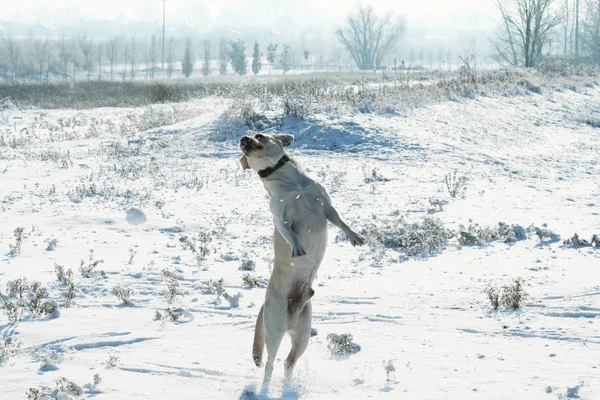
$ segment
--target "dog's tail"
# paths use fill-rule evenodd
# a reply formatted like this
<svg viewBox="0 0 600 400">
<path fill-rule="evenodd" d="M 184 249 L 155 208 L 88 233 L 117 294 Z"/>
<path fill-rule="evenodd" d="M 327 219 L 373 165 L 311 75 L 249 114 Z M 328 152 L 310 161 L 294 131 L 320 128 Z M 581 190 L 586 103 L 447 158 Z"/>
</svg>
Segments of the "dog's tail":
<svg viewBox="0 0 600 400">
<path fill-rule="evenodd" d="M 265 329 L 263 319 L 263 312 L 264 304 L 260 310 L 256 321 L 254 337 L 252 356 L 257 367 L 262 367 L 262 358 L 265 342 Z"/>
</svg>

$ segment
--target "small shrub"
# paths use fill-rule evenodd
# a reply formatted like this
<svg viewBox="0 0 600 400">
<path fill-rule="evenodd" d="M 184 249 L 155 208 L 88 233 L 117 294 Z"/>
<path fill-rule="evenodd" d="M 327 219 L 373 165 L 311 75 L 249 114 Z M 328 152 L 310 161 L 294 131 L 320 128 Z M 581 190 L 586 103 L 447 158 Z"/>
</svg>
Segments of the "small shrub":
<svg viewBox="0 0 600 400">
<path fill-rule="evenodd" d="M 498 310 L 500 306 L 500 296 L 501 292 L 500 291 L 497 287 L 490 284 L 484 289 L 484 293 L 487 295 L 489 302 L 490 300 L 491 305 L 494 310 Z"/>
<path fill-rule="evenodd" d="M 10 336 L 6 337 L 0 337 L 0 365 L 6 363 L 10 358 L 18 353 L 22 344 L 14 337 Z"/>
<path fill-rule="evenodd" d="M 30 352 L 31 357 L 34 361 L 41 362 L 39 369 L 39 371 L 43 372 L 52 371 L 58 370 L 58 366 L 63 360 L 63 356 L 55 351 L 49 351 L 39 347 L 35 346 Z"/>
<path fill-rule="evenodd" d="M 225 292 L 223 296 L 229 303 L 231 308 L 238 308 L 239 306 L 240 298 L 244 297 L 243 296 L 242 294 L 238 292 L 237 294 L 232 296 Z"/>
<path fill-rule="evenodd" d="M 184 294 L 180 291 L 179 284 L 179 277 L 176 273 L 172 271 L 167 269 L 163 269 L 162 272 L 163 281 L 166 283 L 167 289 L 165 292 L 165 296 L 166 300 L 169 305 L 173 303 L 177 297 Z"/>
<path fill-rule="evenodd" d="M 134 293 L 134 290 L 130 288 L 119 285 L 116 286 L 111 289 L 111 293 L 117 297 L 120 302 L 124 305 L 128 305 L 132 304 L 130 298 Z"/>
<path fill-rule="evenodd" d="M 330 352 L 332 356 L 346 356 L 357 353 L 361 350 L 361 346 L 353 342 L 353 335 L 349 334 L 328 334 L 327 337 L 328 344 L 327 347 Z"/>
<path fill-rule="evenodd" d="M 595 245 L 593 244 L 599 245 L 597 243 L 598 237 L 597 235 L 593 235 L 591 241 L 591 242 L 585 239 L 582 239 L 576 232 L 572 237 L 565 240 L 563 242 L 564 245 L 571 246 L 575 248 L 582 247 L 590 247 Z"/>
<path fill-rule="evenodd" d="M 250 275 L 252 274 L 247 273 L 242 276 L 242 281 L 244 286 L 247 287 L 251 288 L 258 287 L 262 287 L 262 281 L 260 278 Z"/>
<path fill-rule="evenodd" d="M 508 309 L 517 309 L 521 308 L 523 302 L 528 296 L 523 286 L 525 281 L 521 278 L 515 278 L 511 284 L 506 284 L 499 288 L 496 285 L 488 284 L 484 290 L 484 291 L 493 309 L 498 310 L 502 306 Z"/>
<path fill-rule="evenodd" d="M 27 237 L 25 230 L 23 227 L 19 227 L 14 230 L 13 235 L 15 239 L 15 244 L 13 245 L 9 244 L 9 255 L 14 256 L 18 256 L 21 252 L 21 246 L 23 242 Z"/>
<path fill-rule="evenodd" d="M 433 198 L 429 198 L 429 203 L 431 207 L 426 211 L 430 214 L 443 211 L 443 207 L 448 204 L 448 201 L 441 199 Z"/>
<path fill-rule="evenodd" d="M 216 304 L 220 304 L 222 298 L 224 298 L 225 291 L 224 286 L 224 279 L 222 278 L 216 281 L 212 280 L 206 281 L 201 283 L 200 288 L 204 294 L 215 294 L 216 298 L 214 302 Z"/>
<path fill-rule="evenodd" d="M 135 256 L 136 256 L 137 252 L 133 247 L 130 247 L 129 250 L 129 257 L 128 264 L 132 264 Z"/>
<path fill-rule="evenodd" d="M 466 183 L 468 182 L 468 178 L 465 176 L 458 176 L 456 169 L 453 173 L 449 173 L 445 175 L 444 181 L 448 192 L 453 199 L 460 195 L 463 196 L 466 189 Z"/>
<path fill-rule="evenodd" d="M 443 223 L 438 219 L 428 217 L 424 217 L 422 221 L 410 223 L 406 222 L 402 216 L 395 220 L 379 221 L 377 225 L 372 225 L 363 230 L 364 235 L 390 248 L 400 248 L 405 250 L 409 256 L 424 256 L 432 254 L 444 248 L 447 244 L 448 240 L 454 236 L 453 232 L 443 226 Z"/>
<path fill-rule="evenodd" d="M 384 369 L 386 373 L 386 384 L 388 385 L 393 381 L 392 377 L 396 370 L 395 366 L 394 365 L 393 360 L 388 360 L 388 362 L 383 364 L 384 365 Z"/>
<path fill-rule="evenodd" d="M 522 278 L 516 278 L 512 284 L 504 285 L 502 288 L 502 294 L 501 301 L 507 308 L 516 309 L 521 308 L 522 302 L 529 296 L 526 292 L 523 287 L 524 282 Z"/>
<path fill-rule="evenodd" d="M 193 314 L 188 310 L 184 308 L 180 307 L 173 308 L 169 307 L 163 311 L 164 315 L 159 311 L 155 311 L 155 320 L 165 320 L 175 322 L 183 320 L 187 320 L 189 321 L 193 320 Z"/>
<path fill-rule="evenodd" d="M 364 165 L 362 166 L 363 176 L 363 182 L 366 183 L 380 182 L 384 181 L 384 182 L 389 180 L 381 175 L 377 169 L 376 167 L 368 167 Z"/>
<path fill-rule="evenodd" d="M 239 270 L 246 271 L 254 271 L 255 269 L 255 263 L 254 261 L 249 259 L 244 259 L 246 260 L 242 260 L 242 264 Z"/>
<path fill-rule="evenodd" d="M 539 237 L 540 242 L 546 241 L 544 240 L 556 241 L 560 240 L 560 235 L 557 234 L 552 231 L 545 226 L 541 227 L 535 227 L 534 230 L 535 234 Z"/>
<path fill-rule="evenodd" d="M 90 250 L 89 262 L 87 263 L 82 259 L 79 268 L 82 278 L 91 278 L 100 275 L 104 276 L 105 275 L 104 271 L 96 271 L 96 267 L 100 264 L 104 262 L 104 260 L 93 260 L 93 249 Z"/>
<path fill-rule="evenodd" d="M 109 358 L 105 363 L 106 368 L 116 368 L 120 362 L 120 358 L 118 356 L 111 354 L 110 353 Z"/>
<path fill-rule="evenodd" d="M 33 318 L 41 316 L 55 318 L 59 316 L 58 305 L 55 301 L 48 299 L 48 292 L 46 288 L 42 287 L 40 283 L 36 281 L 29 283 L 25 277 L 7 282 L 7 289 L 8 295 L 2 295 L 0 292 L 0 303 L 4 308 L 10 322 L 18 322 L 22 317 L 25 311 L 28 311 Z"/>
</svg>

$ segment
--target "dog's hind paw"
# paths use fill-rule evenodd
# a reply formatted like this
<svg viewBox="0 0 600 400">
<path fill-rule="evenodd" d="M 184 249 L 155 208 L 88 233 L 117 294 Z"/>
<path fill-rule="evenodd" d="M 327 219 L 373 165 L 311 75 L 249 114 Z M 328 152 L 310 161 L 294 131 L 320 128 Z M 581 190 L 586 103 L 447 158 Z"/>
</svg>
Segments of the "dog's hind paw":
<svg viewBox="0 0 600 400">
<path fill-rule="evenodd" d="M 361 246 L 365 244 L 366 240 L 361 234 L 355 232 L 351 232 L 351 233 L 347 235 L 347 237 L 350 242 L 353 246 Z"/>
</svg>

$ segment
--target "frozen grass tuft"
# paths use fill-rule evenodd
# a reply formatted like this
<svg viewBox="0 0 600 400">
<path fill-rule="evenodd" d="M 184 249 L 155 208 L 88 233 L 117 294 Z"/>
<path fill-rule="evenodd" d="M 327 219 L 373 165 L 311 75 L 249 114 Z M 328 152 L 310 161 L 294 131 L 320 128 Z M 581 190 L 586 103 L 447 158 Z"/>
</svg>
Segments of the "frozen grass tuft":
<svg viewBox="0 0 600 400">
<path fill-rule="evenodd" d="M 353 342 L 353 334 L 335 334 L 331 333 L 327 335 L 327 340 L 328 344 L 327 347 L 332 356 L 348 356 L 356 353 L 361 350 L 361 346 Z"/>
<path fill-rule="evenodd" d="M 116 285 L 118 286 L 113 287 L 111 291 L 112 294 L 116 296 L 123 306 L 124 305 L 131 305 L 132 303 L 130 298 L 134 294 L 134 290 L 131 288 L 120 285 Z"/>
</svg>

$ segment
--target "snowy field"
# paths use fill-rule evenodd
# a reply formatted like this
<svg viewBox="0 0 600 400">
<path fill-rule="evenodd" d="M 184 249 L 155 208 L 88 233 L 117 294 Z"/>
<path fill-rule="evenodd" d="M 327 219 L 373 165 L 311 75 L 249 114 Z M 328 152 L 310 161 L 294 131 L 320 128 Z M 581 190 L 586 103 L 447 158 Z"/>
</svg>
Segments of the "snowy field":
<svg viewBox="0 0 600 400">
<path fill-rule="evenodd" d="M 350 226 L 366 235 L 370 244 L 354 249 L 337 229 L 330 225 L 329 246 L 314 286 L 313 327 L 317 332 L 297 366 L 294 387 L 282 390 L 283 360 L 290 348 L 287 337 L 280 349 L 270 392 L 247 399 L 550 399 L 565 398 L 600 399 L 600 247 L 562 243 L 576 234 L 589 242 L 600 230 L 600 90 L 597 84 L 571 90 L 532 92 L 440 103 L 405 113 L 315 113 L 302 120 L 287 117 L 278 130 L 297 136 L 289 151 L 311 175 L 324 184 L 339 212 Z M 237 143 L 246 128 L 232 126 L 223 117 L 232 107 L 230 99 L 211 97 L 190 102 L 132 109 L 56 110 L 0 109 L 0 291 L 12 305 L 22 301 L 6 285 L 20 278 L 40 282 L 60 309 L 51 316 L 35 316 L 25 309 L 19 322 L 10 322 L 7 310 L 0 307 L 0 400 L 25 399 L 30 388 L 49 393 L 61 376 L 85 388 L 85 399 L 237 399 L 245 388 L 259 390 L 263 372 L 252 363 L 251 348 L 254 326 L 272 264 L 272 223 L 266 194 L 255 173 L 241 171 Z M 427 256 L 409 255 L 406 249 L 383 245 L 377 236 L 401 236 L 411 223 L 422 223 L 426 217 L 455 234 Z M 527 295 L 519 309 L 493 309 L 484 289 L 509 284 L 521 277 Z M 349 333 L 361 348 L 356 354 L 331 356 L 327 338 L 329 333 Z M 523 234 L 509 242 L 486 235 L 500 222 Z M 114 287 L 134 291 L 126 305 L 112 293 Z M 444 178 L 462 180 L 452 198 Z M 460 244 L 460 229 L 476 238 L 477 244 Z M 537 238 L 535 227 L 562 236 Z M 249 288 L 241 278 L 248 273 L 259 287 Z M 73 277 L 57 280 L 57 265 Z M 19 246 L 14 230 L 23 227 Z M 169 285 L 174 299 L 164 297 Z"/>
</svg>

